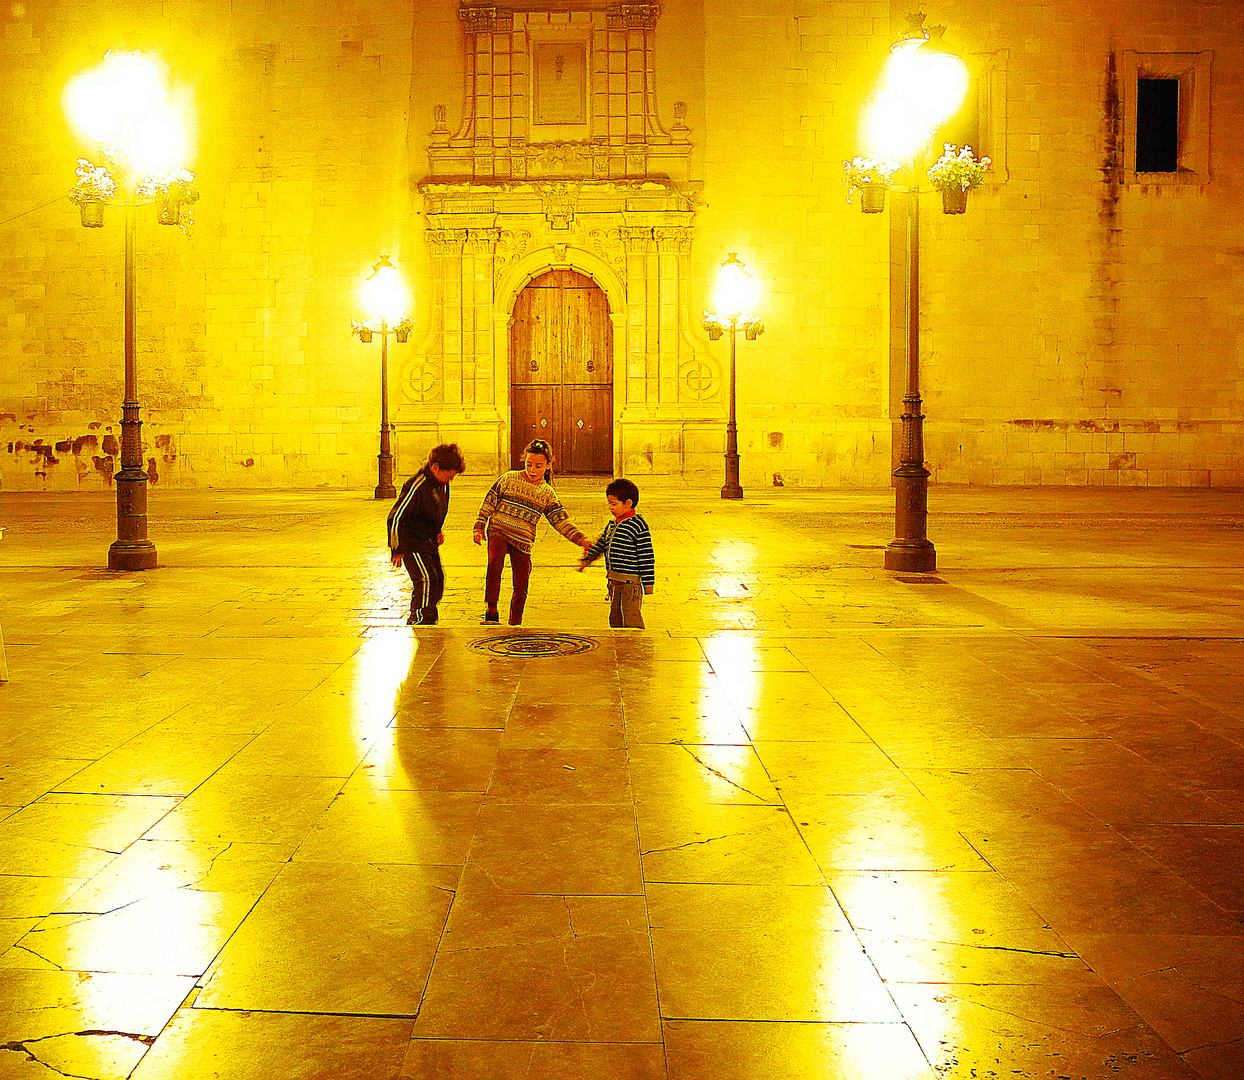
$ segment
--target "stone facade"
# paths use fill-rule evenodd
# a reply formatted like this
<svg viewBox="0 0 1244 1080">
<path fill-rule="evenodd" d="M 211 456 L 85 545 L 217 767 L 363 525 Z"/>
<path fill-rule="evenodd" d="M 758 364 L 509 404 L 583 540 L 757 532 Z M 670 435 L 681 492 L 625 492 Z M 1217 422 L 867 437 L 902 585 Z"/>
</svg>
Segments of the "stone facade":
<svg viewBox="0 0 1244 1080">
<path fill-rule="evenodd" d="M 115 46 L 151 50 L 194 99 L 200 201 L 190 239 L 144 215 L 138 233 L 138 340 L 146 457 L 161 485 L 369 488 L 374 481 L 379 412 L 379 349 L 350 336 L 359 281 L 384 252 L 410 281 L 417 329 L 407 345 L 390 344 L 391 402 L 400 470 L 413 469 L 432 440 L 457 438 L 480 473 L 508 463 L 507 322 L 522 285 L 548 268 L 575 268 L 604 289 L 614 324 L 614 462 L 620 472 L 718 480 L 724 436 L 727 341 L 710 342 L 699 327 L 716 266 L 733 250 L 763 282 L 764 336 L 739 343 L 738 393 L 743 485 L 885 485 L 903 377 L 891 286 L 896 214 L 864 215 L 845 201 L 840 163 L 860 151 L 859 120 L 906 6 L 865 0 L 675 0 L 659 5 L 557 0 L 544 4 L 308 3 L 288 8 L 203 3 L 113 9 L 71 0 L 5 10 L 0 52 L 8 95 L 0 120 L 0 483 L 11 489 L 75 490 L 111 482 L 121 399 L 121 229 L 114 209 L 104 230 L 82 229 L 66 199 L 80 147 L 62 116 L 64 82 Z M 974 73 L 970 102 L 942 136 L 992 155 L 996 167 L 962 217 L 923 207 L 921 336 L 928 464 L 936 483 L 1244 486 L 1244 367 L 1238 299 L 1244 283 L 1237 201 L 1244 126 L 1244 11 L 1223 0 L 1133 4 L 949 0 L 929 12 Z M 1137 174 L 1134 153 L 1137 78 L 1178 78 L 1183 119 L 1178 173 Z"/>
</svg>

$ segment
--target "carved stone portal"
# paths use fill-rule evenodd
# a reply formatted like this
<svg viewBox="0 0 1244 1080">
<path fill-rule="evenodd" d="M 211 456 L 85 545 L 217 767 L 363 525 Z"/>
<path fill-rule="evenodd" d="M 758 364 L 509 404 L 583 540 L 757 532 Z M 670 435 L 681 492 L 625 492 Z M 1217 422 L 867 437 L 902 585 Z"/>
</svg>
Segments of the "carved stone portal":
<svg viewBox="0 0 1244 1080">
<path fill-rule="evenodd" d="M 593 278 L 607 295 L 615 338 L 614 402 L 617 464 L 623 468 L 639 457 L 653 464 L 656 444 L 668 446 L 687 423 L 718 427 L 722 414 L 721 373 L 716 361 L 693 340 L 688 276 L 698 185 L 688 182 L 689 138 L 685 105 L 675 104 L 673 130 L 663 129 L 655 106 L 653 36 L 660 8 L 651 4 L 602 5 L 592 0 L 575 0 L 578 10 L 524 10 L 516 6 L 461 4 L 467 57 L 462 123 L 451 133 L 443 106 L 437 108 L 429 147 L 430 175 L 416 186 L 423 200 L 432 268 L 432 325 L 421 349 L 411 357 L 398 424 L 466 438 L 476 453 L 490 446 L 505 465 L 509 416 L 506 324 L 518 294 L 529 279 L 553 267 L 572 268 Z"/>
</svg>

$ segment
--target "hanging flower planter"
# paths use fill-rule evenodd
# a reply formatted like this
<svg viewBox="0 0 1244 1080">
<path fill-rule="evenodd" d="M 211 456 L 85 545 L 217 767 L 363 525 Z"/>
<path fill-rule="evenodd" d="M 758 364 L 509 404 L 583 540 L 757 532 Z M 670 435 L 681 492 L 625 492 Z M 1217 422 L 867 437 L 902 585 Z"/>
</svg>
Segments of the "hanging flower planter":
<svg viewBox="0 0 1244 1080">
<path fill-rule="evenodd" d="M 962 188 L 942 189 L 943 214 L 962 214 L 966 213 L 968 191 Z"/>
<path fill-rule="evenodd" d="M 145 178 L 136 191 L 140 200 L 151 200 L 156 203 L 158 223 L 165 225 L 180 226 L 188 237 L 193 223 L 192 204 L 199 199 L 200 194 L 194 180 L 194 174 L 184 169 L 179 169 L 164 175 Z"/>
<path fill-rule="evenodd" d="M 105 204 L 116 196 L 116 184 L 105 167 L 94 165 L 86 159 L 77 159 L 77 184 L 69 194 L 69 200 L 80 207 L 81 224 L 85 227 L 98 228 L 103 226 L 103 213 Z"/>
<path fill-rule="evenodd" d="M 79 203 L 82 227 L 97 228 L 103 227 L 104 221 L 104 212 L 105 202 L 96 200 L 87 200 Z"/>
<path fill-rule="evenodd" d="M 399 343 L 406 343 L 413 326 L 413 322 L 409 317 L 405 317 L 393 326 L 396 341 Z"/>
<path fill-rule="evenodd" d="M 369 328 L 360 328 L 358 332 L 361 343 L 370 343 L 374 332 Z"/>
<path fill-rule="evenodd" d="M 897 164 L 886 160 L 867 157 L 858 157 L 844 162 L 844 177 L 848 190 L 847 199 L 849 203 L 854 194 L 859 192 L 862 212 L 867 213 L 879 213 L 885 210 L 886 192 L 898 168 Z"/>
<path fill-rule="evenodd" d="M 158 200 L 157 220 L 161 225 L 179 225 L 181 216 L 181 202 L 170 195 L 165 195 Z"/>
<path fill-rule="evenodd" d="M 957 147 L 951 144 L 944 144 L 944 154 L 927 172 L 931 182 L 942 194 L 944 214 L 963 214 L 966 210 L 968 192 L 982 183 L 991 164 L 991 159 L 987 157 L 976 157 L 970 146 Z"/>
<path fill-rule="evenodd" d="M 887 187 L 881 184 L 865 184 L 860 189 L 860 195 L 861 209 L 863 213 L 880 213 L 885 210 Z"/>
</svg>

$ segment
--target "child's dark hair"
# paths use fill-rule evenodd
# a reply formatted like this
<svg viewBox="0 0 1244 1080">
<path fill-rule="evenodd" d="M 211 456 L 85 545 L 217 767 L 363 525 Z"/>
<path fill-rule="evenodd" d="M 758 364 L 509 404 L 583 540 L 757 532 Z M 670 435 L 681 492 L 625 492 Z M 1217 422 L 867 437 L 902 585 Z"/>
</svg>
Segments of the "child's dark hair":
<svg viewBox="0 0 1244 1080">
<path fill-rule="evenodd" d="M 428 457 L 428 463 L 441 469 L 461 473 L 465 471 L 465 463 L 457 444 L 442 444 L 433 448 Z"/>
<path fill-rule="evenodd" d="M 620 502 L 625 503 L 629 501 L 633 507 L 637 507 L 639 500 L 639 488 L 631 481 L 624 478 L 616 478 L 609 483 L 606 488 L 606 496 L 612 496 Z"/>
</svg>

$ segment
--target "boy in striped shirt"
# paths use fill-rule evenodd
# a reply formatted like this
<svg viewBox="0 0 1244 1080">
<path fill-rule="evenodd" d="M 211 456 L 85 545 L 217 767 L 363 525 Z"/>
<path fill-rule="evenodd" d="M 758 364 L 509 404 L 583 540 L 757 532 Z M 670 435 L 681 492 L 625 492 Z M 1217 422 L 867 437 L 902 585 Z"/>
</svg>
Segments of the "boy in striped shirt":
<svg viewBox="0 0 1244 1080">
<path fill-rule="evenodd" d="M 583 556 L 578 569 L 582 571 L 603 554 L 605 559 L 610 605 L 609 626 L 614 627 L 644 628 L 641 607 L 643 596 L 654 592 L 655 564 L 650 532 L 645 521 L 635 510 L 639 499 L 639 490 L 633 482 L 619 477 L 606 486 L 606 500 L 613 519 Z"/>
</svg>

